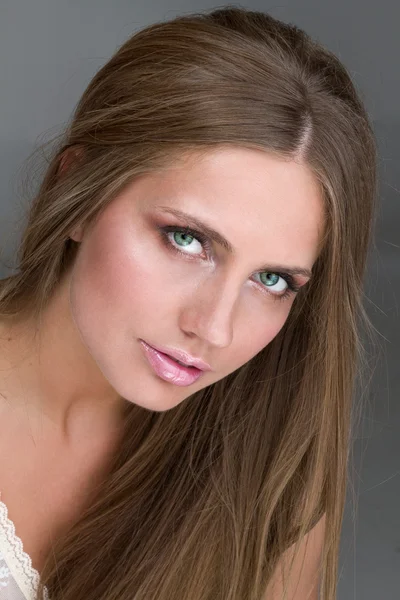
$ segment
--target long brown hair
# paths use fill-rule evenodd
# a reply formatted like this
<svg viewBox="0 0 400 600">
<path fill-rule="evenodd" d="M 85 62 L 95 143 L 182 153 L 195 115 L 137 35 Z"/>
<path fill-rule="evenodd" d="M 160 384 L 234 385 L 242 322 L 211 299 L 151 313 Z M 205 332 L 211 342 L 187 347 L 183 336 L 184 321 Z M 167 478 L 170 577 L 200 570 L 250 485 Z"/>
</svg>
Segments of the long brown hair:
<svg viewBox="0 0 400 600">
<path fill-rule="evenodd" d="M 313 283 L 299 292 L 284 326 L 269 345 L 234 373 L 194 394 L 172 410 L 154 413 L 129 403 L 124 434 L 110 472 L 100 486 L 94 502 L 56 546 L 41 575 L 52 600 L 260 600 L 283 552 L 301 539 L 325 513 L 326 533 L 322 569 L 321 599 L 332 600 L 336 597 L 339 541 L 344 507 L 353 394 L 362 355 L 361 325 L 370 326 L 362 305 L 364 273 L 373 223 L 376 192 L 376 148 L 369 117 L 342 62 L 296 26 L 285 24 L 264 13 L 229 6 L 212 11 L 186 15 L 146 27 L 128 39 L 90 81 L 60 142 L 56 146 L 41 185 L 31 205 L 18 254 L 18 272 L 2 281 L 0 292 L 0 316 L 18 319 L 27 314 L 39 315 L 77 254 L 77 244 L 67 236 L 76 225 L 90 224 L 121 189 L 139 175 L 165 168 L 186 151 L 207 151 L 216 146 L 231 145 L 260 149 L 282 157 L 299 158 L 312 169 L 321 187 L 327 217 L 324 242 L 314 268 Z M 73 168 L 60 178 L 57 173 L 65 149 L 81 149 Z"/>
</svg>

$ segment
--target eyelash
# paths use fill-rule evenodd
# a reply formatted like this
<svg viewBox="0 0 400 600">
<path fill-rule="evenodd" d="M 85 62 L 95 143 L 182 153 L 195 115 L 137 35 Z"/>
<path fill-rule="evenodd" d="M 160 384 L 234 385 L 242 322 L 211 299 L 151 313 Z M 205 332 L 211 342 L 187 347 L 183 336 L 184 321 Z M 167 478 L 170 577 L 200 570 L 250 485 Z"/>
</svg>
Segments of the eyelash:
<svg viewBox="0 0 400 600">
<path fill-rule="evenodd" d="M 186 257 L 190 256 L 173 245 L 168 236 L 169 233 L 173 232 L 177 232 L 189 235 L 197 239 L 209 253 L 212 247 L 209 239 L 200 232 L 194 229 L 188 227 L 170 226 L 158 227 L 165 244 L 177 253 Z M 277 275 L 284 279 L 288 286 L 283 294 L 275 294 L 266 290 L 268 290 L 267 286 L 263 285 L 262 286 L 273 299 L 282 301 L 290 297 L 298 292 L 300 288 L 295 282 L 294 278 L 289 273 L 273 272 Z M 190 257 L 189 260 L 193 260 Z"/>
</svg>

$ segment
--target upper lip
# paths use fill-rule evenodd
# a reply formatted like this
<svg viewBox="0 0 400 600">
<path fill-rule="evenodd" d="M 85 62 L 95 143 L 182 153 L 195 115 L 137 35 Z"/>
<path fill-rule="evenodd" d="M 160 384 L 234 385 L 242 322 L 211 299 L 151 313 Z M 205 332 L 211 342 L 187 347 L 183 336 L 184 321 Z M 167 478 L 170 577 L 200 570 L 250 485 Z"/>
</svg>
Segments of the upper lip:
<svg viewBox="0 0 400 600">
<path fill-rule="evenodd" d="M 153 344 L 148 344 L 156 350 L 163 353 L 168 355 L 175 359 L 180 361 L 186 365 L 195 367 L 200 370 L 204 371 L 208 371 L 212 370 L 209 364 L 200 358 L 199 357 L 195 357 L 184 351 L 176 348 L 169 347 L 157 346 Z"/>
</svg>

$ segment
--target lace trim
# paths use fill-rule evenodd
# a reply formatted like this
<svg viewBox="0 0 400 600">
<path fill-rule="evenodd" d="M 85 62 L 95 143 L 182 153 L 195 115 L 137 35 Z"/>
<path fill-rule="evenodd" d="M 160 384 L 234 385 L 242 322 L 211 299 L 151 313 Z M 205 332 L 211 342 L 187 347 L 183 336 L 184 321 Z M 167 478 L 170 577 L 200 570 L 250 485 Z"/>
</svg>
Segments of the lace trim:
<svg viewBox="0 0 400 600">
<path fill-rule="evenodd" d="M 0 588 L 8 587 L 9 579 L 11 577 L 11 573 L 6 563 L 5 562 L 5 556 L 4 558 L 0 549 L 0 561 L 5 563 L 3 567 L 0 567 Z"/>
<path fill-rule="evenodd" d="M 7 562 L 7 565 L 12 572 L 15 580 L 27 598 L 32 599 L 36 597 L 37 590 L 40 579 L 40 576 L 37 570 L 33 568 L 31 558 L 23 549 L 23 544 L 21 539 L 16 535 L 14 523 L 8 517 L 8 511 L 7 507 L 1 500 L 1 491 L 0 493 L 0 544 L 2 552 Z M 43 600 L 49 600 L 48 591 L 46 587 L 44 589 Z"/>
</svg>

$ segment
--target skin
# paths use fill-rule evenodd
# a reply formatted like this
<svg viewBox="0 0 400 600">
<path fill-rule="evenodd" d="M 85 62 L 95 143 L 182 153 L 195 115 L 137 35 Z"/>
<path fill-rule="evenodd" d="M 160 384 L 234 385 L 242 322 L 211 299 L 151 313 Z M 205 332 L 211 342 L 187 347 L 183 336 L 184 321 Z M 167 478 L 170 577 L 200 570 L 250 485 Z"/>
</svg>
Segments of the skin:
<svg viewBox="0 0 400 600">
<path fill-rule="evenodd" d="M 316 260 L 323 223 L 323 207 L 316 181 L 307 167 L 293 161 L 283 161 L 264 152 L 245 148 L 224 148 L 199 158 L 193 155 L 166 171 L 141 177 L 129 185 L 105 208 L 91 229 L 71 231 L 71 237 L 81 244 L 77 259 L 61 283 L 57 293 L 44 313 L 39 334 L 40 347 L 33 344 L 28 329 L 11 334 L 15 342 L 7 356 L 18 356 L 18 367 L 7 378 L 16 398 L 21 398 L 22 388 L 29 391 L 28 410 L 39 411 L 67 437 L 80 421 L 85 428 L 94 422 L 103 424 L 118 423 L 124 398 L 152 411 L 164 411 L 175 407 L 196 391 L 226 376 L 248 361 L 274 338 L 285 322 L 296 295 L 279 301 L 277 293 L 287 285 L 282 279 L 272 288 L 255 271 L 264 263 L 311 268 Z M 178 347 L 206 360 L 212 369 L 191 386 L 179 387 L 158 377 L 149 366 L 138 339 L 152 344 Z M 179 245 L 179 234 L 169 234 L 172 245 L 187 253 L 187 258 L 166 247 L 156 226 L 170 225 L 185 226 L 184 222 L 157 209 L 161 205 L 185 210 L 208 222 L 231 242 L 235 249 L 234 256 L 216 244 L 210 254 L 195 238 L 188 247 Z M 296 276 L 297 285 L 306 285 L 308 277 Z"/>
<path fill-rule="evenodd" d="M 152 411 L 169 411 L 196 391 L 223 378 L 251 359 L 277 335 L 287 318 L 296 295 L 280 301 L 277 296 L 287 285 L 281 280 L 271 289 L 256 271 L 265 263 L 313 268 L 323 230 L 323 204 L 315 178 L 307 167 L 294 161 L 283 161 L 258 150 L 224 147 L 200 157 L 192 154 L 161 173 L 142 176 L 128 186 L 108 205 L 89 228 L 71 231 L 70 236 L 80 244 L 76 261 L 64 277 L 45 312 L 35 338 L 33 323 L 13 324 L 0 323 L 0 455 L 9 457 L 0 466 L 1 495 L 34 567 L 40 571 L 53 540 L 65 533 L 89 501 L 92 488 L 105 475 L 122 428 L 122 410 L 127 400 Z M 213 368 L 191 386 L 181 388 L 156 376 L 143 353 L 139 338 L 151 344 L 175 346 L 204 359 Z M 185 226 L 184 222 L 157 209 L 161 205 L 188 211 L 220 231 L 234 247 L 234 255 L 215 243 L 209 252 L 195 239 L 187 246 L 179 246 L 179 234 L 168 234 L 172 246 L 167 248 L 157 227 L 169 225 Z M 188 258 L 173 251 L 172 245 L 190 254 Z M 295 283 L 305 286 L 308 277 L 298 276 Z"/>
</svg>

